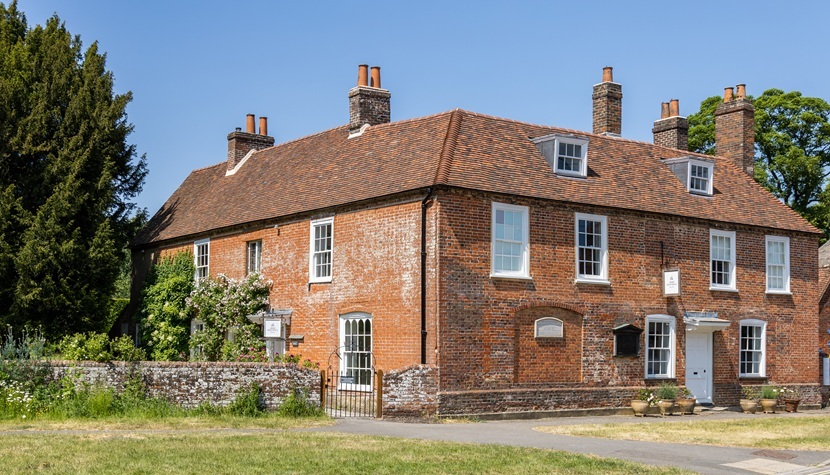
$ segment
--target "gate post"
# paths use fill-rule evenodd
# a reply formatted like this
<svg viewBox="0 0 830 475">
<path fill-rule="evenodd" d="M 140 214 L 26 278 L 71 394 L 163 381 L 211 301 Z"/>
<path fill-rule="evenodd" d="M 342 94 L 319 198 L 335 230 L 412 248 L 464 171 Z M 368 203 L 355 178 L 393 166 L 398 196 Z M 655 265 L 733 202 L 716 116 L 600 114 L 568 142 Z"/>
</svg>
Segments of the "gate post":
<svg viewBox="0 0 830 475">
<path fill-rule="evenodd" d="M 375 417 L 380 420 L 383 416 L 383 370 L 377 370 L 376 375 L 376 382 L 375 387 L 377 388 L 376 393 L 376 399 L 375 404 L 376 406 Z"/>
<path fill-rule="evenodd" d="M 326 409 L 326 370 L 320 370 L 320 394 L 321 408 Z"/>
</svg>

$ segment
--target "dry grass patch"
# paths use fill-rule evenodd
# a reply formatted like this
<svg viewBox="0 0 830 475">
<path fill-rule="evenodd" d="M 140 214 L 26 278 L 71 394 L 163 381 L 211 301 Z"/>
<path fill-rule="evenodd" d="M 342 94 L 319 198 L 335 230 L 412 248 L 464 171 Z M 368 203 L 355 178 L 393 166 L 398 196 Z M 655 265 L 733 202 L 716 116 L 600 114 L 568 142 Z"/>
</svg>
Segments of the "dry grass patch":
<svg viewBox="0 0 830 475">
<path fill-rule="evenodd" d="M 19 420 L 0 420 L 0 432 L 25 430 L 30 431 L 115 430 L 207 430 L 219 428 L 234 429 L 264 429 L 279 430 L 328 426 L 334 423 L 333 419 L 326 417 L 292 418 L 279 416 L 275 414 L 269 414 L 259 417 L 226 416 L 197 416 L 158 418 L 112 417 L 97 419 L 39 419 L 27 422 Z"/>
<path fill-rule="evenodd" d="M 4 475 L 37 473 L 154 474 L 235 473 L 256 474 L 391 474 L 555 474 L 690 474 L 680 469 L 650 467 L 623 461 L 546 450 L 490 445 L 480 445 L 336 434 L 293 432 L 267 432 L 250 435 L 200 431 L 192 433 L 144 434 L 141 439 L 127 435 L 97 438 L 39 432 L 0 436 L 0 457 Z"/>
<path fill-rule="evenodd" d="M 605 424 L 548 426 L 534 428 L 540 432 L 569 435 L 615 439 L 677 443 L 799 450 L 828 450 L 830 446 L 830 417 L 823 416 L 759 418 L 751 419 L 711 421 L 667 422 L 640 422 Z"/>
</svg>

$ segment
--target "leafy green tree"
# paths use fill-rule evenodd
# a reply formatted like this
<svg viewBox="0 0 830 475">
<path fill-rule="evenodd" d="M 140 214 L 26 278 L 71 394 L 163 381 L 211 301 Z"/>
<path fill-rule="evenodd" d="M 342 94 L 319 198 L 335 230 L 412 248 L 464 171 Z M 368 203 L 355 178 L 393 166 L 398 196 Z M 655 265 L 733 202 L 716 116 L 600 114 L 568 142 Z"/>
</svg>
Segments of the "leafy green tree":
<svg viewBox="0 0 830 475">
<path fill-rule="evenodd" d="M 191 313 L 204 323 L 204 329 L 191 336 L 190 346 L 208 360 L 235 360 L 241 355 L 262 350 L 264 346 L 260 340 L 261 334 L 260 325 L 252 323 L 247 317 L 267 308 L 271 283 L 266 281 L 258 274 L 253 274 L 242 280 L 230 279 L 223 275 L 219 275 L 215 278 L 207 278 L 199 282 L 188 299 L 188 307 Z M 233 339 L 225 339 L 229 332 L 233 332 Z"/>
<path fill-rule="evenodd" d="M 84 50 L 79 36 L 72 36 L 56 15 L 43 26 L 29 27 L 15 0 L 6 7 L 0 3 L 0 199 L 0 324 L 43 326 L 52 338 L 81 331 L 106 331 L 110 322 L 111 300 L 124 255 L 122 251 L 145 217 L 130 200 L 140 192 L 146 173 L 145 157 L 136 157 L 135 146 L 126 142 L 133 127 L 126 121 L 126 108 L 132 94 L 114 94 L 112 73 L 105 68 L 105 54 L 100 53 L 96 42 Z"/>
<path fill-rule="evenodd" d="M 179 252 L 173 256 L 164 258 L 152 267 L 144 284 L 139 312 L 142 334 L 142 340 L 149 349 L 151 359 L 165 361 L 186 359 L 190 330 L 191 315 L 186 302 L 194 287 L 195 268 L 193 254 L 189 252 Z"/>
<path fill-rule="evenodd" d="M 806 97 L 796 91 L 786 93 L 778 89 L 770 89 L 752 100 L 755 108 L 755 179 L 782 201 L 828 235 L 830 231 L 830 190 L 828 176 L 830 172 L 830 104 L 819 98 Z M 714 113 L 721 100 L 717 95 L 704 100 L 699 111 L 689 116 L 689 149 L 700 153 L 715 154 L 715 138 Z"/>
</svg>

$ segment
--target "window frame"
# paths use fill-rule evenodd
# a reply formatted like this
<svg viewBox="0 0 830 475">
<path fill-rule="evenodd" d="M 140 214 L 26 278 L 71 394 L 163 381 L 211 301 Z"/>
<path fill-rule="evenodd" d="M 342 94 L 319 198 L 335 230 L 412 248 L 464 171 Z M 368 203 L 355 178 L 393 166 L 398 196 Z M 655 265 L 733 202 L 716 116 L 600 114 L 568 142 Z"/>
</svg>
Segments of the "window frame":
<svg viewBox="0 0 830 475">
<path fill-rule="evenodd" d="M 334 257 L 333 247 L 334 223 L 334 217 L 319 219 L 310 221 L 309 254 L 309 283 L 324 283 L 332 281 Z M 329 249 L 326 251 L 315 251 L 315 228 L 329 225 L 330 227 L 328 238 L 329 242 Z M 329 271 L 328 275 L 316 276 L 316 257 L 327 253 L 329 257 Z"/>
<path fill-rule="evenodd" d="M 605 284 L 610 284 L 608 276 L 609 271 L 608 244 L 608 216 L 580 213 L 575 213 L 574 230 L 575 266 L 576 283 Z M 600 235 L 601 242 L 600 251 L 600 275 L 586 274 L 580 274 L 580 247 L 579 240 L 580 230 L 579 225 L 580 221 L 600 221 L 602 227 Z M 590 247 L 585 246 L 586 249 L 597 249 L 594 247 Z"/>
<path fill-rule="evenodd" d="M 210 276 L 209 270 L 210 262 L 210 238 L 194 241 L 194 264 L 195 268 L 194 275 L 194 280 L 197 282 Z M 202 266 L 199 265 L 200 257 L 199 251 L 201 246 L 204 246 L 205 252 L 204 256 L 205 264 Z M 204 269 L 204 275 L 201 275 L 200 269 Z"/>
<path fill-rule="evenodd" d="M 771 294 L 782 294 L 787 295 L 791 294 L 790 283 L 790 240 L 787 236 L 765 235 L 765 283 L 766 293 Z M 779 264 L 770 264 L 769 253 L 769 249 L 770 243 L 780 243 L 784 245 L 784 254 L 783 273 L 782 277 L 783 281 L 783 288 L 770 288 L 770 266 L 773 265 L 779 266 Z"/>
<path fill-rule="evenodd" d="M 490 278 L 505 278 L 530 279 L 529 264 L 529 206 L 515 205 L 497 202 L 491 202 L 491 261 Z M 521 264 L 520 269 L 516 271 L 500 269 L 496 269 L 496 249 L 497 241 L 510 242 L 512 243 L 516 240 L 497 239 L 496 234 L 496 218 L 498 210 L 520 213 L 522 218 L 522 230 L 521 253 L 520 260 Z"/>
<path fill-rule="evenodd" d="M 262 240 L 255 240 L 246 242 L 246 275 L 257 274 L 261 274 L 262 270 Z M 252 247 L 255 249 L 256 258 L 252 261 L 251 255 Z M 252 262 L 256 264 L 252 270 Z"/>
<path fill-rule="evenodd" d="M 339 345 L 342 350 L 339 367 L 338 389 L 357 391 L 371 391 L 374 385 L 374 363 L 373 358 L 374 334 L 374 325 L 372 315 L 365 312 L 353 312 L 339 315 Z M 347 324 L 357 321 L 359 326 L 363 322 L 364 333 L 350 334 L 352 338 L 358 338 L 358 348 L 350 348 L 346 343 Z M 359 381 L 354 383 L 343 383 L 340 375 L 354 375 L 354 371 L 368 375 L 368 384 Z M 363 344 L 368 337 L 368 348 Z M 356 361 L 358 364 L 350 364 Z M 354 359 L 349 357 L 354 355 Z M 361 363 L 369 364 L 367 366 Z"/>
<path fill-rule="evenodd" d="M 690 193 L 710 196 L 713 194 L 713 165 L 714 164 L 699 160 L 688 160 L 687 177 L 687 183 L 686 185 L 687 189 Z M 693 166 L 704 168 L 708 170 L 707 187 L 706 191 L 691 187 L 693 178 L 698 178 L 692 176 L 692 172 Z"/>
<path fill-rule="evenodd" d="M 710 257 L 709 261 L 710 265 L 709 275 L 710 283 L 710 290 L 727 291 L 737 291 L 736 283 L 737 279 L 736 252 L 736 231 L 727 231 L 715 229 L 710 229 L 709 238 Z M 729 277 L 730 281 L 726 284 L 720 283 L 715 283 L 713 278 L 714 270 L 714 254 L 713 237 L 725 237 L 730 239 L 730 260 L 728 261 L 730 265 Z M 720 262 L 727 262 L 722 260 L 717 260 Z"/>
<path fill-rule="evenodd" d="M 587 177 L 587 168 L 589 139 L 585 138 L 567 135 L 552 134 L 531 139 L 540 151 L 556 175 L 584 178 Z M 579 170 L 568 170 L 559 168 L 559 144 L 566 144 L 579 145 L 581 149 L 580 166 Z M 547 156 L 543 150 L 545 144 L 552 142 L 552 156 Z"/>
<path fill-rule="evenodd" d="M 676 317 L 669 315 L 656 314 L 654 315 L 647 315 L 645 319 L 645 366 L 644 374 L 646 379 L 671 379 L 675 378 L 676 370 Z M 650 323 L 669 323 L 669 341 L 668 348 L 662 347 L 653 347 L 658 350 L 668 350 L 669 354 L 667 364 L 667 372 L 664 374 L 650 374 L 649 372 L 652 361 L 651 355 L 652 347 L 650 343 L 651 330 Z"/>
<path fill-rule="evenodd" d="M 739 321 L 738 348 L 738 361 L 739 377 L 748 378 L 762 378 L 766 377 L 766 342 L 767 322 L 762 320 L 754 319 L 745 319 Z M 743 335 L 743 327 L 760 327 L 761 334 L 760 337 L 760 349 L 744 350 L 743 345 L 744 336 Z M 747 373 L 743 371 L 744 361 L 744 352 L 756 352 L 760 353 L 759 369 L 759 373 Z"/>
</svg>

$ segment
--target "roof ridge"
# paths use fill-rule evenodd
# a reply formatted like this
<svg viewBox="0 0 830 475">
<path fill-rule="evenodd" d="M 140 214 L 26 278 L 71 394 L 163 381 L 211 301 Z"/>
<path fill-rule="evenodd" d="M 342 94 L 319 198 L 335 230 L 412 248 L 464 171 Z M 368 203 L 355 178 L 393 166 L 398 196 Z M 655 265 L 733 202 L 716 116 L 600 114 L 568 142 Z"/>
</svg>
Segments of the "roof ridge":
<svg viewBox="0 0 830 475">
<path fill-rule="evenodd" d="M 439 164 L 434 182 L 434 184 L 444 184 L 448 181 L 449 175 L 451 169 L 463 117 L 465 113 L 463 110 L 457 109 L 451 112 L 450 119 L 444 139 L 441 152 L 439 158 Z"/>
</svg>

